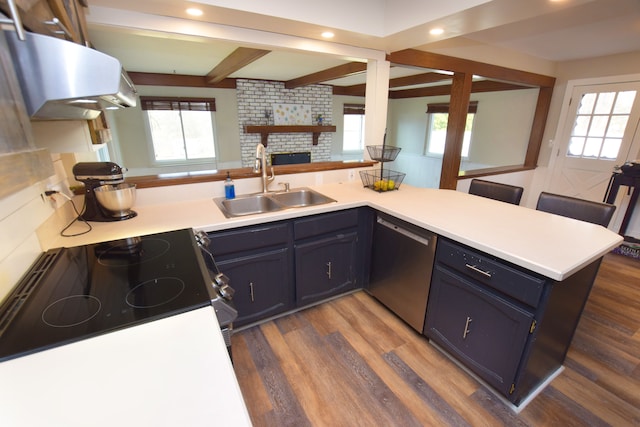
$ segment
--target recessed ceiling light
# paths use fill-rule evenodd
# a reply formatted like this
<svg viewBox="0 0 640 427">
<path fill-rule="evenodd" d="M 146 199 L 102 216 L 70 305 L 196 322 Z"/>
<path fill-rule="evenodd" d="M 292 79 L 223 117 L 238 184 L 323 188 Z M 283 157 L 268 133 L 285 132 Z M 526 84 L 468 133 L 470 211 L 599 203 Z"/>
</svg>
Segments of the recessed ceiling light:
<svg viewBox="0 0 640 427">
<path fill-rule="evenodd" d="M 429 34 L 434 35 L 440 35 L 444 33 L 444 30 L 441 28 L 434 28 L 429 31 Z"/>
<path fill-rule="evenodd" d="M 195 8 L 190 8 L 186 10 L 186 13 L 192 16 L 199 16 L 203 15 L 203 11 L 199 9 Z"/>
<path fill-rule="evenodd" d="M 326 31 L 321 34 L 323 38 L 332 38 L 334 37 L 334 33 L 330 31 Z"/>
</svg>

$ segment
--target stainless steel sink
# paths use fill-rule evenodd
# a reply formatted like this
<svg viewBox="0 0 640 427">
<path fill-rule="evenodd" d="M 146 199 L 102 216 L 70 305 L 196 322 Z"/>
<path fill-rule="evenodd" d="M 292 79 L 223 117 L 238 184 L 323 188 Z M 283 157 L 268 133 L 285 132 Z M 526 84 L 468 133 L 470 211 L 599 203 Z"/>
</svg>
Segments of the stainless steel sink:
<svg viewBox="0 0 640 427">
<path fill-rule="evenodd" d="M 279 211 L 285 209 L 298 208 L 318 205 L 335 202 L 335 200 L 308 188 L 297 188 L 289 191 L 270 193 L 261 193 L 237 196 L 235 199 L 227 199 L 223 197 L 214 199 L 215 203 L 226 217 L 230 218 L 249 215 Z"/>
<path fill-rule="evenodd" d="M 277 211 L 283 208 L 280 205 L 272 199 L 263 194 L 254 194 L 252 195 L 242 196 L 231 199 L 222 198 L 216 201 L 224 214 L 228 217 L 233 217 Z"/>
<path fill-rule="evenodd" d="M 299 207 L 312 206 L 334 202 L 336 201 L 322 194 L 307 188 L 300 188 L 288 191 L 275 193 L 269 195 L 278 202 L 288 207 Z"/>
</svg>

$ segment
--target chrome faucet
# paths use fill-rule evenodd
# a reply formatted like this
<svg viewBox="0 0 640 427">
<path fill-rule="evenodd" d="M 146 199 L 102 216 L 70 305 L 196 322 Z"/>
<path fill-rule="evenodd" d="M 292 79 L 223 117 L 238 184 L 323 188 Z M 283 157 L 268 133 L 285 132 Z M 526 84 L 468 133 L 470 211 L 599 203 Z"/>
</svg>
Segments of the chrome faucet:
<svg viewBox="0 0 640 427">
<path fill-rule="evenodd" d="M 262 171 L 262 192 L 267 194 L 268 190 L 268 186 L 275 178 L 273 167 L 271 167 L 271 176 L 269 177 L 267 176 L 266 165 L 266 151 L 265 146 L 261 143 L 259 143 L 256 148 L 256 157 L 254 166 L 253 171 L 256 172 Z"/>
</svg>

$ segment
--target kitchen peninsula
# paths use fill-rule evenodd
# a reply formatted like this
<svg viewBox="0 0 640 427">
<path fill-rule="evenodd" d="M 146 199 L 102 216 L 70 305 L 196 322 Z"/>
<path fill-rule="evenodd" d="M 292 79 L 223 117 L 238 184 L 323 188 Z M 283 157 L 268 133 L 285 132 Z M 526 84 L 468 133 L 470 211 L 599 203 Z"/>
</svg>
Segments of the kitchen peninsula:
<svg viewBox="0 0 640 427">
<path fill-rule="evenodd" d="M 204 183 L 181 187 L 150 188 L 139 191 L 139 203 L 135 206 L 138 216 L 129 220 L 113 223 L 92 223 L 93 230 L 86 234 L 65 239 L 51 230 L 39 230 L 44 249 L 62 246 L 74 246 L 188 227 L 211 232 L 288 220 L 367 206 L 429 230 L 441 236 L 556 282 L 564 281 L 600 259 L 608 251 L 619 244 L 621 237 L 603 227 L 449 190 L 421 189 L 403 185 L 398 191 L 378 193 L 362 187 L 361 183 L 345 173 L 345 180 L 312 186 L 314 175 L 302 178 L 298 176 L 287 177 L 292 187 L 307 186 L 337 201 L 330 204 L 227 219 L 215 205 L 213 198 L 222 194 L 222 182 L 219 187 Z M 61 358 L 60 352 L 76 347 L 81 348 L 84 359 L 91 360 L 91 356 L 113 351 L 119 344 L 127 346 L 127 353 L 134 357 L 136 341 L 150 344 L 156 332 L 166 338 L 160 330 L 177 331 L 186 324 L 177 325 L 172 322 L 183 321 L 189 323 L 188 328 L 214 334 L 216 342 L 221 340 L 209 319 L 205 328 L 200 323 L 206 316 L 201 309 L 188 316 L 179 316 L 74 344 L 60 349 L 41 353 L 0 364 L 0 369 L 14 370 L 21 365 L 25 370 L 31 361 L 45 362 L 49 356 Z M 242 404 L 228 402 L 234 397 L 241 400 L 231 366 L 221 362 L 225 377 L 233 392 L 227 396 L 227 403 L 242 412 Z M 189 355 L 203 351 L 210 353 L 216 347 L 220 353 L 224 352 L 224 345 L 220 342 L 210 348 L 197 350 L 184 347 L 180 357 L 183 362 L 191 360 Z M 184 393 L 203 393 L 203 381 L 196 381 L 192 390 L 186 380 L 176 383 Z M 156 401 L 152 394 L 140 402 L 135 411 L 153 411 L 152 401 Z M 111 383 L 99 396 L 119 395 L 121 385 Z M 76 399 L 92 401 L 91 393 L 74 393 Z M 68 232 L 84 231 L 83 224 L 75 224 Z M 239 194 L 250 192 L 245 190 L 242 182 L 236 182 Z M 37 391 L 30 391 L 31 398 L 49 400 L 49 396 L 33 396 Z M 171 203 L 166 201 L 169 188 L 175 197 Z M 184 338 L 179 345 L 189 346 L 189 340 Z M 122 369 L 118 363 L 113 363 L 112 369 Z M 100 408 L 93 403 L 88 408 Z M 162 388 L 154 392 L 162 394 Z"/>
<path fill-rule="evenodd" d="M 518 206 L 502 203 L 452 190 L 422 189 L 404 185 L 397 191 L 380 193 L 364 188 L 358 179 L 346 179 L 341 182 L 311 185 L 306 181 L 296 182 L 291 175 L 291 188 L 308 185 L 313 189 L 337 201 L 337 203 L 227 219 L 215 205 L 213 198 L 223 195 L 221 181 L 219 194 L 205 183 L 199 184 L 206 187 L 195 198 L 187 194 L 200 191 L 190 186 L 162 187 L 140 190 L 135 208 L 139 217 L 115 223 L 92 223 L 93 230 L 86 234 L 70 238 L 62 237 L 55 231 L 49 230 L 40 232 L 43 249 L 67 246 L 74 246 L 189 227 L 199 230 L 216 231 L 365 206 L 386 213 L 554 280 L 561 281 L 603 255 L 618 245 L 622 237 L 602 227 Z M 77 223 L 68 232 L 76 233 L 84 230 L 83 224 Z M 242 183 L 236 182 L 236 194 L 244 194 Z M 168 202 L 166 195 L 170 191 L 175 201 Z M 209 190 L 210 197 L 203 197 L 201 193 Z"/>
</svg>

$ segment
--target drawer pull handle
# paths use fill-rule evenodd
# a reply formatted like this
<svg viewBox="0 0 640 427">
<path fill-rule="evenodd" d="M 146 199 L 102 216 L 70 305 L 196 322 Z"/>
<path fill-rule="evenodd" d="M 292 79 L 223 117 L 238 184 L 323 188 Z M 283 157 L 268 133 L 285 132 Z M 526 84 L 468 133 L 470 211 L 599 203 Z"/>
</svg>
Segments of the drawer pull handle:
<svg viewBox="0 0 640 427">
<path fill-rule="evenodd" d="M 249 284 L 250 290 L 250 294 L 251 302 L 254 302 L 254 289 L 253 282 L 250 282 Z"/>
<path fill-rule="evenodd" d="M 472 322 L 472 318 L 471 317 L 467 317 L 466 320 L 465 327 L 463 335 L 463 339 L 466 339 L 467 336 L 470 332 L 470 326 Z"/>
<path fill-rule="evenodd" d="M 479 268 L 475 265 L 467 264 L 465 264 L 466 267 L 489 278 L 493 277 L 492 276 L 491 272 L 486 271 Z"/>
<path fill-rule="evenodd" d="M 333 278 L 332 277 L 331 264 L 333 263 L 330 262 L 326 263 L 326 264 L 328 268 L 327 269 L 327 274 L 329 279 Z"/>
</svg>

